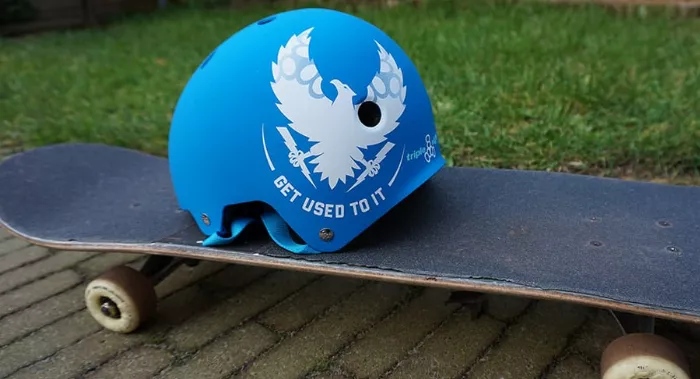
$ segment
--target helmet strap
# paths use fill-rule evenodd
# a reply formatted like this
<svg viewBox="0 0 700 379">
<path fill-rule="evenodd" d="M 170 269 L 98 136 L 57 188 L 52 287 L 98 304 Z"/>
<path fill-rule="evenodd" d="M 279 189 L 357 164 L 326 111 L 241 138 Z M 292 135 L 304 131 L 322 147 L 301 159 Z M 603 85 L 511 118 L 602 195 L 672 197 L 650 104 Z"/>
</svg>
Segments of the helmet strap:
<svg viewBox="0 0 700 379">
<path fill-rule="evenodd" d="M 316 254 L 321 253 L 308 245 L 295 242 L 285 221 L 273 210 L 266 209 L 262 213 L 260 218 L 272 239 L 281 247 L 295 254 Z M 228 236 L 224 237 L 218 232 L 211 235 L 203 241 L 202 245 L 208 247 L 226 245 L 232 242 L 242 233 L 245 228 L 255 220 L 249 217 L 236 218 L 231 221 L 230 232 Z"/>
<path fill-rule="evenodd" d="M 271 210 L 265 210 L 261 216 L 262 221 L 272 239 L 281 247 L 295 254 L 316 254 L 321 253 L 306 244 L 300 244 L 294 241 L 291 234 L 288 226 L 278 213 Z"/>
<path fill-rule="evenodd" d="M 218 232 L 214 233 L 207 238 L 201 244 L 206 247 L 226 245 L 234 241 L 243 231 L 246 227 L 254 221 L 254 219 L 247 217 L 234 219 L 231 223 L 230 228 L 230 232 L 227 236 L 223 236 L 222 233 Z"/>
</svg>

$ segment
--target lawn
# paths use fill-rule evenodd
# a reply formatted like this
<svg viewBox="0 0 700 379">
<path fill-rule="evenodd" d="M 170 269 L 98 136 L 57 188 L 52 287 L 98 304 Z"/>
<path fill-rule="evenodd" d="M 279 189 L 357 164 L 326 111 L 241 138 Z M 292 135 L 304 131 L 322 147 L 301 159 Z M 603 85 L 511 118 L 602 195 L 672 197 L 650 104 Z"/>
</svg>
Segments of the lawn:
<svg viewBox="0 0 700 379">
<path fill-rule="evenodd" d="M 461 165 L 573 171 L 581 173 L 700 183 L 700 20 L 651 15 L 644 17 L 623 17 L 598 8 L 568 8 L 538 4 L 513 5 L 480 2 L 452 10 L 448 5 L 431 7 L 419 12 L 408 6 L 389 10 L 359 9 L 356 14 L 381 27 L 407 50 L 419 69 L 431 95 L 443 150 L 451 165 Z M 0 40 L 0 144 L 28 147 L 66 141 L 92 141 L 126 146 L 157 154 L 165 154 L 171 110 L 190 74 L 215 46 L 239 28 L 276 10 L 211 10 L 177 9 L 149 16 L 133 17 L 100 30 L 43 34 L 20 39 Z"/>
</svg>

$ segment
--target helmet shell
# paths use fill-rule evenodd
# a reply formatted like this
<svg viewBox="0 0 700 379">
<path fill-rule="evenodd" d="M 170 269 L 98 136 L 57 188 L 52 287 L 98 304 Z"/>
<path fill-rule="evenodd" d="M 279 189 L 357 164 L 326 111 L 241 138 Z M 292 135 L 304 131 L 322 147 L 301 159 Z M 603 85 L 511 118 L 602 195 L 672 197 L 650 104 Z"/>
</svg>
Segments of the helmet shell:
<svg viewBox="0 0 700 379">
<path fill-rule="evenodd" d="M 230 37 L 211 52 L 195 71 L 183 90 L 174 110 L 169 137 L 169 160 L 172 182 L 180 207 L 192 214 L 202 232 L 208 236 L 224 229 L 224 207 L 261 201 L 274 209 L 307 245 L 320 252 L 332 252 L 342 248 L 437 172 L 445 164 L 439 148 L 429 96 L 416 68 L 402 49 L 380 29 L 355 16 L 329 9 L 299 9 L 276 14 L 247 26 Z"/>
</svg>

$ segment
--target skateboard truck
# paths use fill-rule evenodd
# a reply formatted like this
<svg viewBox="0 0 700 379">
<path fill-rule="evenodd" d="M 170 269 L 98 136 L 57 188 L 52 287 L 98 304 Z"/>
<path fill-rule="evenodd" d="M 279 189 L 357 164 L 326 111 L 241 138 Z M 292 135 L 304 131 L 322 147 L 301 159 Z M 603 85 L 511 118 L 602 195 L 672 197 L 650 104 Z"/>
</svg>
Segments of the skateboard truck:
<svg viewBox="0 0 700 379">
<path fill-rule="evenodd" d="M 610 313 L 621 330 L 623 334 L 642 333 L 655 333 L 655 318 L 650 316 L 640 315 L 625 312 L 610 310 Z"/>
<path fill-rule="evenodd" d="M 199 262 L 198 260 L 161 255 L 150 255 L 139 270 L 142 274 L 150 278 L 154 286 L 158 284 L 179 267 L 183 264 L 189 267 L 193 267 L 197 266 Z"/>
<path fill-rule="evenodd" d="M 483 312 L 486 301 L 486 296 L 484 293 L 469 291 L 451 291 L 449 298 L 445 302 L 445 304 L 460 304 L 468 311 L 472 320 L 479 318 Z"/>
</svg>

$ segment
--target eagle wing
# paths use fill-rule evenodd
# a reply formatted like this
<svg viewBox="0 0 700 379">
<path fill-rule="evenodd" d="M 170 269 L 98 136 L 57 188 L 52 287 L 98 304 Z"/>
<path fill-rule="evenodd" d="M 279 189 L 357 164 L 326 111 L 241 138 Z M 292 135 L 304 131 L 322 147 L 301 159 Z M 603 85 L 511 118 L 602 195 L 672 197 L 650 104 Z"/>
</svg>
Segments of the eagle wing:
<svg viewBox="0 0 700 379">
<path fill-rule="evenodd" d="M 373 130 L 367 133 L 358 133 L 357 140 L 357 146 L 363 148 L 380 143 L 386 140 L 386 135 L 395 129 L 399 124 L 399 119 L 405 109 L 406 86 L 404 85 L 403 74 L 392 55 L 387 52 L 379 43 L 375 41 L 378 47 L 378 52 L 380 59 L 380 68 L 379 70 L 367 88 L 367 97 L 365 101 L 375 102 L 379 106 L 381 113 L 380 130 Z"/>
<path fill-rule="evenodd" d="M 332 102 L 323 93 L 321 89 L 322 79 L 315 64 L 309 57 L 310 34 L 313 28 L 309 28 L 298 35 L 294 35 L 287 41 L 286 45 L 280 47 L 276 62 L 272 63 L 273 82 L 271 83 L 272 89 L 278 100 L 277 107 L 290 122 L 289 126 L 306 137 L 313 142 L 319 142 L 323 136 L 322 131 L 318 126 L 326 122 Z"/>
</svg>

